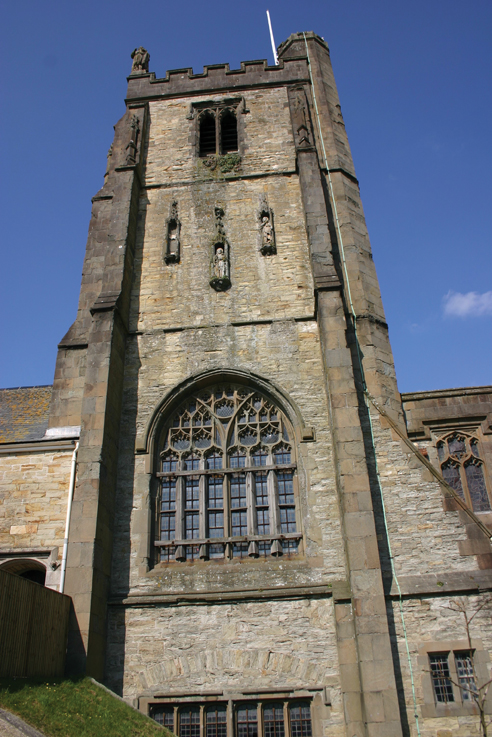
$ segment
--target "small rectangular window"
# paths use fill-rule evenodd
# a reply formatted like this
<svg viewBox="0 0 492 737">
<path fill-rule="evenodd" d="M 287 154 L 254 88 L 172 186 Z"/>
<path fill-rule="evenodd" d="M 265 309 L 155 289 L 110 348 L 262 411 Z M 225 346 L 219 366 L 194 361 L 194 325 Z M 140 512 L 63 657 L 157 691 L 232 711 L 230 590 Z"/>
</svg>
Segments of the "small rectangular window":
<svg viewBox="0 0 492 737">
<path fill-rule="evenodd" d="M 433 655 L 429 655 L 431 675 L 436 701 L 440 703 L 445 703 L 454 702 L 454 695 L 450 675 L 448 659 L 448 654 Z"/>
<path fill-rule="evenodd" d="M 309 704 L 302 703 L 300 704 L 292 704 L 290 707 L 290 737 L 312 737 L 311 714 Z"/>
<path fill-rule="evenodd" d="M 246 702 L 241 701 L 227 704 L 223 702 L 181 703 L 176 711 L 172 704 L 153 704 L 150 708 L 150 715 L 160 724 L 172 730 L 177 726 L 177 731 L 178 737 L 228 737 L 312 737 L 311 709 L 309 701 L 286 700 L 270 698 L 262 701 Z M 177 725 L 173 723 L 177 713 Z"/>
<path fill-rule="evenodd" d="M 237 737 L 258 737 L 258 726 L 257 707 L 254 705 L 249 705 L 245 706 L 240 706 L 237 710 L 236 714 L 237 732 Z"/>
<path fill-rule="evenodd" d="M 223 705 L 214 706 L 208 707 L 206 711 L 206 737 L 227 737 L 227 730 L 226 707 Z"/>
<path fill-rule="evenodd" d="M 274 704 L 270 705 L 265 705 L 263 712 L 263 725 L 264 737 L 285 737 L 284 719 L 283 704 Z"/>
<path fill-rule="evenodd" d="M 472 655 L 471 651 L 455 652 L 455 662 L 459 685 L 461 693 L 462 701 L 471 701 L 477 692 Z"/>
<path fill-rule="evenodd" d="M 172 707 L 162 708 L 159 707 L 152 710 L 151 715 L 154 720 L 159 724 L 174 732 L 174 710 Z"/>
<path fill-rule="evenodd" d="M 179 718 L 179 737 L 200 737 L 200 711 L 199 707 L 183 707 L 180 711 Z"/>
</svg>

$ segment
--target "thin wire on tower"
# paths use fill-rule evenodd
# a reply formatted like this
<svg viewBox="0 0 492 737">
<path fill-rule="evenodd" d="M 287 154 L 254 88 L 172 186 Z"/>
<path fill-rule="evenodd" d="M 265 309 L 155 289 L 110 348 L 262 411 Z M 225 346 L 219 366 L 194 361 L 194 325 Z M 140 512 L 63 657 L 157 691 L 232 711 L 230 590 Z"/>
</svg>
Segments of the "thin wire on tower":
<svg viewBox="0 0 492 737">
<path fill-rule="evenodd" d="M 273 33 L 269 10 L 266 11 L 268 22 L 270 35 L 273 54 L 275 65 L 278 65 L 278 58 Z"/>
</svg>

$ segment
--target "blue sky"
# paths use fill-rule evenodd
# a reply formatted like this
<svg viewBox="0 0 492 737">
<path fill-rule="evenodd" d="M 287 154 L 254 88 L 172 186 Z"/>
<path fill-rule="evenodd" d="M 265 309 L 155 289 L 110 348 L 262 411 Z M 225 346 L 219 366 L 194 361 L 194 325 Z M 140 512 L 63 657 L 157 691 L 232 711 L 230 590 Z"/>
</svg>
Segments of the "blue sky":
<svg viewBox="0 0 492 737">
<path fill-rule="evenodd" d="M 279 1 L 232 3 L 223 0 L 137 3 L 127 0 L 23 1 L 5 3 L 2 15 L 2 230 L 0 387 L 52 383 L 57 344 L 75 317 L 92 197 L 101 186 L 114 125 L 123 113 L 131 50 L 141 44 L 151 52 L 150 69 L 162 77 L 168 69 L 229 62 L 233 69 L 244 59 L 272 58 L 265 12 L 269 7 L 277 45 L 295 31 L 314 30 L 328 41 L 360 187 L 394 351 L 400 391 L 410 391 L 492 383 L 492 230 L 491 219 L 492 5 L 489 0 L 416 0 L 408 4 L 397 0 Z"/>
</svg>

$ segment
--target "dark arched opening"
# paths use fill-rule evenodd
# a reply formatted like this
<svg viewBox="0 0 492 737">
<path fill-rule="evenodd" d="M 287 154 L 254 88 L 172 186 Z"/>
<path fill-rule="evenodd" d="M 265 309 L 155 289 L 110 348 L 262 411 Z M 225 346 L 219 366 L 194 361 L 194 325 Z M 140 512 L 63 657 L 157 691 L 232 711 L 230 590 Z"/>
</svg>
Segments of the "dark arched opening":
<svg viewBox="0 0 492 737">
<path fill-rule="evenodd" d="M 216 125 L 215 116 L 209 112 L 205 112 L 200 119 L 200 126 L 199 133 L 200 131 L 199 153 L 202 158 L 208 155 L 212 155 L 216 153 Z"/>
<path fill-rule="evenodd" d="M 236 152 L 238 148 L 237 120 L 235 115 L 232 111 L 228 110 L 223 113 L 221 120 L 221 153 L 226 154 L 232 152 Z"/>
<path fill-rule="evenodd" d="M 11 573 L 44 586 L 46 577 L 46 567 L 38 561 L 27 559 L 10 560 L 1 566 L 1 570 Z"/>
</svg>

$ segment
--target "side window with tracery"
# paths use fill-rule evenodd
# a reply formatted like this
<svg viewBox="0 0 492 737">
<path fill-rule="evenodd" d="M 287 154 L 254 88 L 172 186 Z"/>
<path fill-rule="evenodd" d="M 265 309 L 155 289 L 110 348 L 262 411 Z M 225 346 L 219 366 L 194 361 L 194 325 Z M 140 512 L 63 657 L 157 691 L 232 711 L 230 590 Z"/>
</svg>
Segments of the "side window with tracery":
<svg viewBox="0 0 492 737">
<path fill-rule="evenodd" d="M 293 430 L 285 414 L 261 393 L 243 386 L 227 385 L 196 393 L 179 407 L 162 433 L 159 470 L 160 492 L 157 507 L 157 560 L 161 562 L 276 556 L 297 554 L 300 540 L 296 509 L 296 468 Z"/>
<path fill-rule="evenodd" d="M 442 475 L 445 480 L 461 497 L 473 511 L 478 512 L 491 511 L 490 500 L 486 485 L 484 464 L 480 454 L 478 438 L 468 433 L 454 431 L 439 438 L 437 445 L 438 456 Z"/>
</svg>

